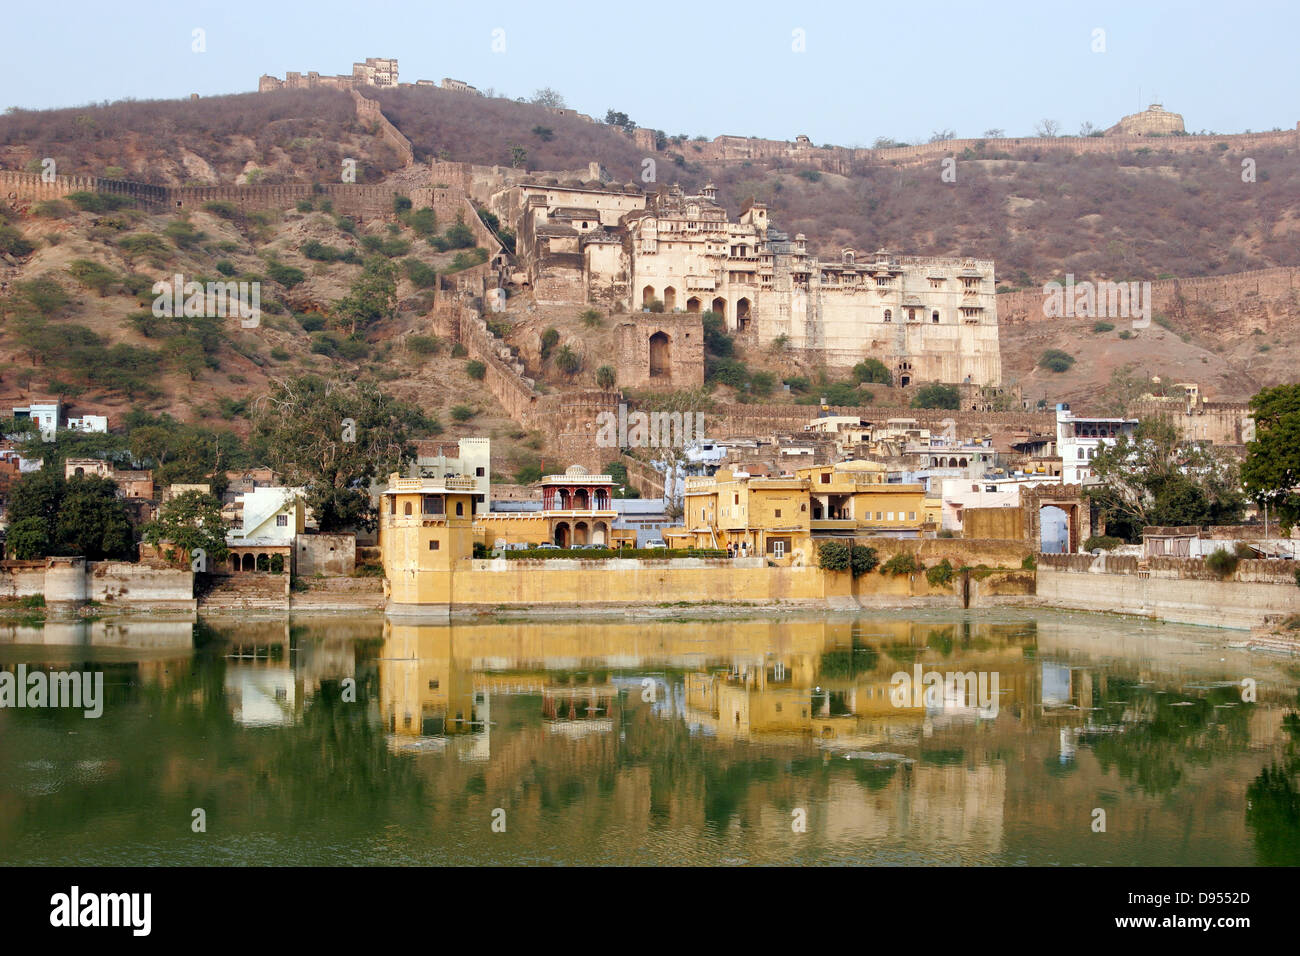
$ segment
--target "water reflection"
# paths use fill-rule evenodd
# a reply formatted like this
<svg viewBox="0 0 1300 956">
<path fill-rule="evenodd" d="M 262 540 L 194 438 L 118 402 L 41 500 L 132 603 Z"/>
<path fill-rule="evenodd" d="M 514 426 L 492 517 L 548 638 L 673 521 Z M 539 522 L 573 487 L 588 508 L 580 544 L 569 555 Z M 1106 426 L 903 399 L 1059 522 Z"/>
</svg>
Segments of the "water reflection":
<svg viewBox="0 0 1300 956">
<path fill-rule="evenodd" d="M 109 702 L 98 722 L 60 711 L 0 710 L 0 859 L 18 862 L 395 862 L 743 862 L 1203 864 L 1295 863 L 1300 834 L 1295 669 L 1286 661 L 1234 649 L 1206 630 L 1022 612 L 978 617 L 920 612 L 902 616 L 704 621 L 509 622 L 421 626 L 376 618 L 220 623 L 157 622 L 0 630 L 0 668 L 103 669 Z M 957 683 L 928 696 L 892 694 L 898 672 L 996 676 L 992 701 Z M 208 810 L 209 834 L 189 832 L 192 807 Z M 1242 701 L 1241 678 L 1257 681 L 1256 701 Z M 1093 809 L 1107 811 L 1107 832 L 1092 832 Z M 807 811 L 807 833 L 791 829 L 795 809 Z M 498 807 L 506 812 L 506 833 L 489 828 Z"/>
</svg>

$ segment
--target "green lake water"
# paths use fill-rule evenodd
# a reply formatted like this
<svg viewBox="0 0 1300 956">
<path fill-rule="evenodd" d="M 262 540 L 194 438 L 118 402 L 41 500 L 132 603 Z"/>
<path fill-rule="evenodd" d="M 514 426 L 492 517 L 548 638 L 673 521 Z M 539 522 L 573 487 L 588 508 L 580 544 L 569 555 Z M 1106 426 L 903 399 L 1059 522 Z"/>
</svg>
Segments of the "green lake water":
<svg viewBox="0 0 1300 956">
<path fill-rule="evenodd" d="M 603 619 L 401 625 L 377 616 L 261 621 L 214 617 L 195 624 L 144 621 L 0 628 L 0 670 L 103 672 L 106 700 L 98 720 L 71 709 L 0 709 L 0 863 L 96 865 L 644 864 L 1089 865 L 1247 865 L 1300 863 L 1300 724 L 1296 717 L 1300 660 L 1233 647 L 1243 634 L 1106 617 L 1023 611 L 977 614 L 920 611 L 885 614 L 691 620 Z M 891 696 L 896 673 L 914 674 L 968 673 L 985 679 L 986 696 L 949 687 L 932 698 Z"/>
</svg>

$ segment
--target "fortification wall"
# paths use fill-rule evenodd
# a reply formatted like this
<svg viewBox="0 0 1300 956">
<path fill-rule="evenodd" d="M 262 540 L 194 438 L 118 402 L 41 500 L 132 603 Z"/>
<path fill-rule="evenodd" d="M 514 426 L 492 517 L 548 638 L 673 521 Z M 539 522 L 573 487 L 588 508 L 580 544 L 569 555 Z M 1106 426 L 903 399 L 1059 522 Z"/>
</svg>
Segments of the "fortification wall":
<svg viewBox="0 0 1300 956">
<path fill-rule="evenodd" d="M 1277 267 L 1216 276 L 1154 280 L 1150 282 L 1152 311 L 1176 319 L 1213 317 L 1217 327 L 1231 328 L 1246 335 L 1256 326 L 1267 331 L 1276 323 L 1291 323 L 1300 317 L 1300 267 Z M 1039 288 L 997 294 L 997 307 L 1000 323 L 1049 320 L 1043 311 L 1048 299 Z M 1087 276 L 1075 276 L 1076 283 L 1101 279 Z M 1093 323 L 1093 318 L 1079 318 L 1079 322 Z"/>
<path fill-rule="evenodd" d="M 790 142 L 727 136 L 720 136 L 707 143 L 668 144 L 664 152 L 683 154 L 688 161 L 717 165 L 756 161 L 777 165 L 799 165 L 847 176 L 855 167 L 887 165 L 915 165 L 963 155 L 968 149 L 974 158 L 987 158 L 998 154 L 1032 152 L 1066 152 L 1078 155 L 1111 155 L 1138 149 L 1178 152 L 1217 150 L 1219 144 L 1226 143 L 1230 151 L 1274 147 L 1294 148 L 1300 145 L 1300 126 L 1299 122 L 1296 129 L 1245 134 L 1156 136 L 1112 134 L 1099 137 L 1025 137 L 990 139 L 957 139 L 911 146 L 874 149 L 833 146 L 817 147 Z"/>
<path fill-rule="evenodd" d="M 951 420 L 960 435 L 977 430 L 990 431 L 1009 428 L 1024 428 L 1055 433 L 1054 413 L 956 411 L 868 405 L 860 407 L 832 406 L 827 413 L 833 416 L 858 416 L 869 421 L 882 423 L 891 418 L 914 419 L 920 427 L 939 429 Z M 821 414 L 819 406 L 781 405 L 736 405 L 708 416 L 710 438 L 744 437 L 763 434 L 801 432 L 802 428 Z"/>
<path fill-rule="evenodd" d="M 355 88 L 351 88 L 350 92 L 354 100 L 358 120 L 365 124 L 377 124 L 380 137 L 394 149 L 402 159 L 404 166 L 411 166 L 415 163 L 413 146 L 407 137 L 403 134 L 384 116 L 379 103 L 366 97 Z"/>
</svg>

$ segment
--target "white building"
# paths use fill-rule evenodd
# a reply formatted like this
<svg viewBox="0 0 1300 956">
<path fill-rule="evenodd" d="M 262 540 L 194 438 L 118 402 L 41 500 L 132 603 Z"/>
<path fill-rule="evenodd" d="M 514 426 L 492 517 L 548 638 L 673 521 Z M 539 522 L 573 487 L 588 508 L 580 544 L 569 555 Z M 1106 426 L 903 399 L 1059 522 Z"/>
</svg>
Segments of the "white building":
<svg viewBox="0 0 1300 956">
<path fill-rule="evenodd" d="M 1139 419 L 1078 417 L 1073 415 L 1068 404 L 1057 404 L 1056 409 L 1057 431 L 1057 449 L 1062 461 L 1062 482 L 1066 484 L 1078 484 L 1094 477 L 1090 462 L 1096 457 L 1099 448 L 1107 444 L 1113 444 L 1120 435 L 1132 436 Z"/>
<path fill-rule="evenodd" d="M 296 535 L 305 532 L 305 507 L 302 501 L 303 488 L 271 487 L 254 489 L 239 496 L 237 500 L 241 521 L 227 532 L 228 545 L 243 545 L 255 540 L 262 545 L 292 545 Z"/>
</svg>

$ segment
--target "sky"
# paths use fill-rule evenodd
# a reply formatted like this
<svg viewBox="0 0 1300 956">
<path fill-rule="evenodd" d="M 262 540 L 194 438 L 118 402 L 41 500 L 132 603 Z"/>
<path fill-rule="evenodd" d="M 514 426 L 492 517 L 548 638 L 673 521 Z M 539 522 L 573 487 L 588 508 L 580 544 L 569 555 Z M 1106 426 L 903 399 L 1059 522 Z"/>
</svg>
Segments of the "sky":
<svg viewBox="0 0 1300 956">
<path fill-rule="evenodd" d="M 0 107 L 49 108 L 121 99 L 154 99 L 253 91 L 264 72 L 283 77 L 286 70 L 350 73 L 352 62 L 370 56 L 397 57 L 402 81 L 451 77 L 516 98 L 549 86 L 571 107 L 602 119 L 609 108 L 626 113 L 639 125 L 692 136 L 728 134 L 787 140 L 804 133 L 816 144 L 867 146 L 880 137 L 917 143 L 949 128 L 959 137 L 978 137 L 990 129 L 1031 136 L 1041 119 L 1055 120 L 1063 133 L 1077 133 L 1084 121 L 1102 129 L 1159 98 L 1167 110 L 1182 113 L 1189 133 L 1293 128 L 1300 117 L 1300 71 L 1293 48 L 1300 33 L 1300 2 L 1256 0 L 1244 4 L 1151 2 L 1092 3 L 1048 2 L 806 3 L 728 0 L 594 3 L 441 2 L 244 0 L 155 2 L 63 0 L 9 5 L 0 71 Z"/>
</svg>

